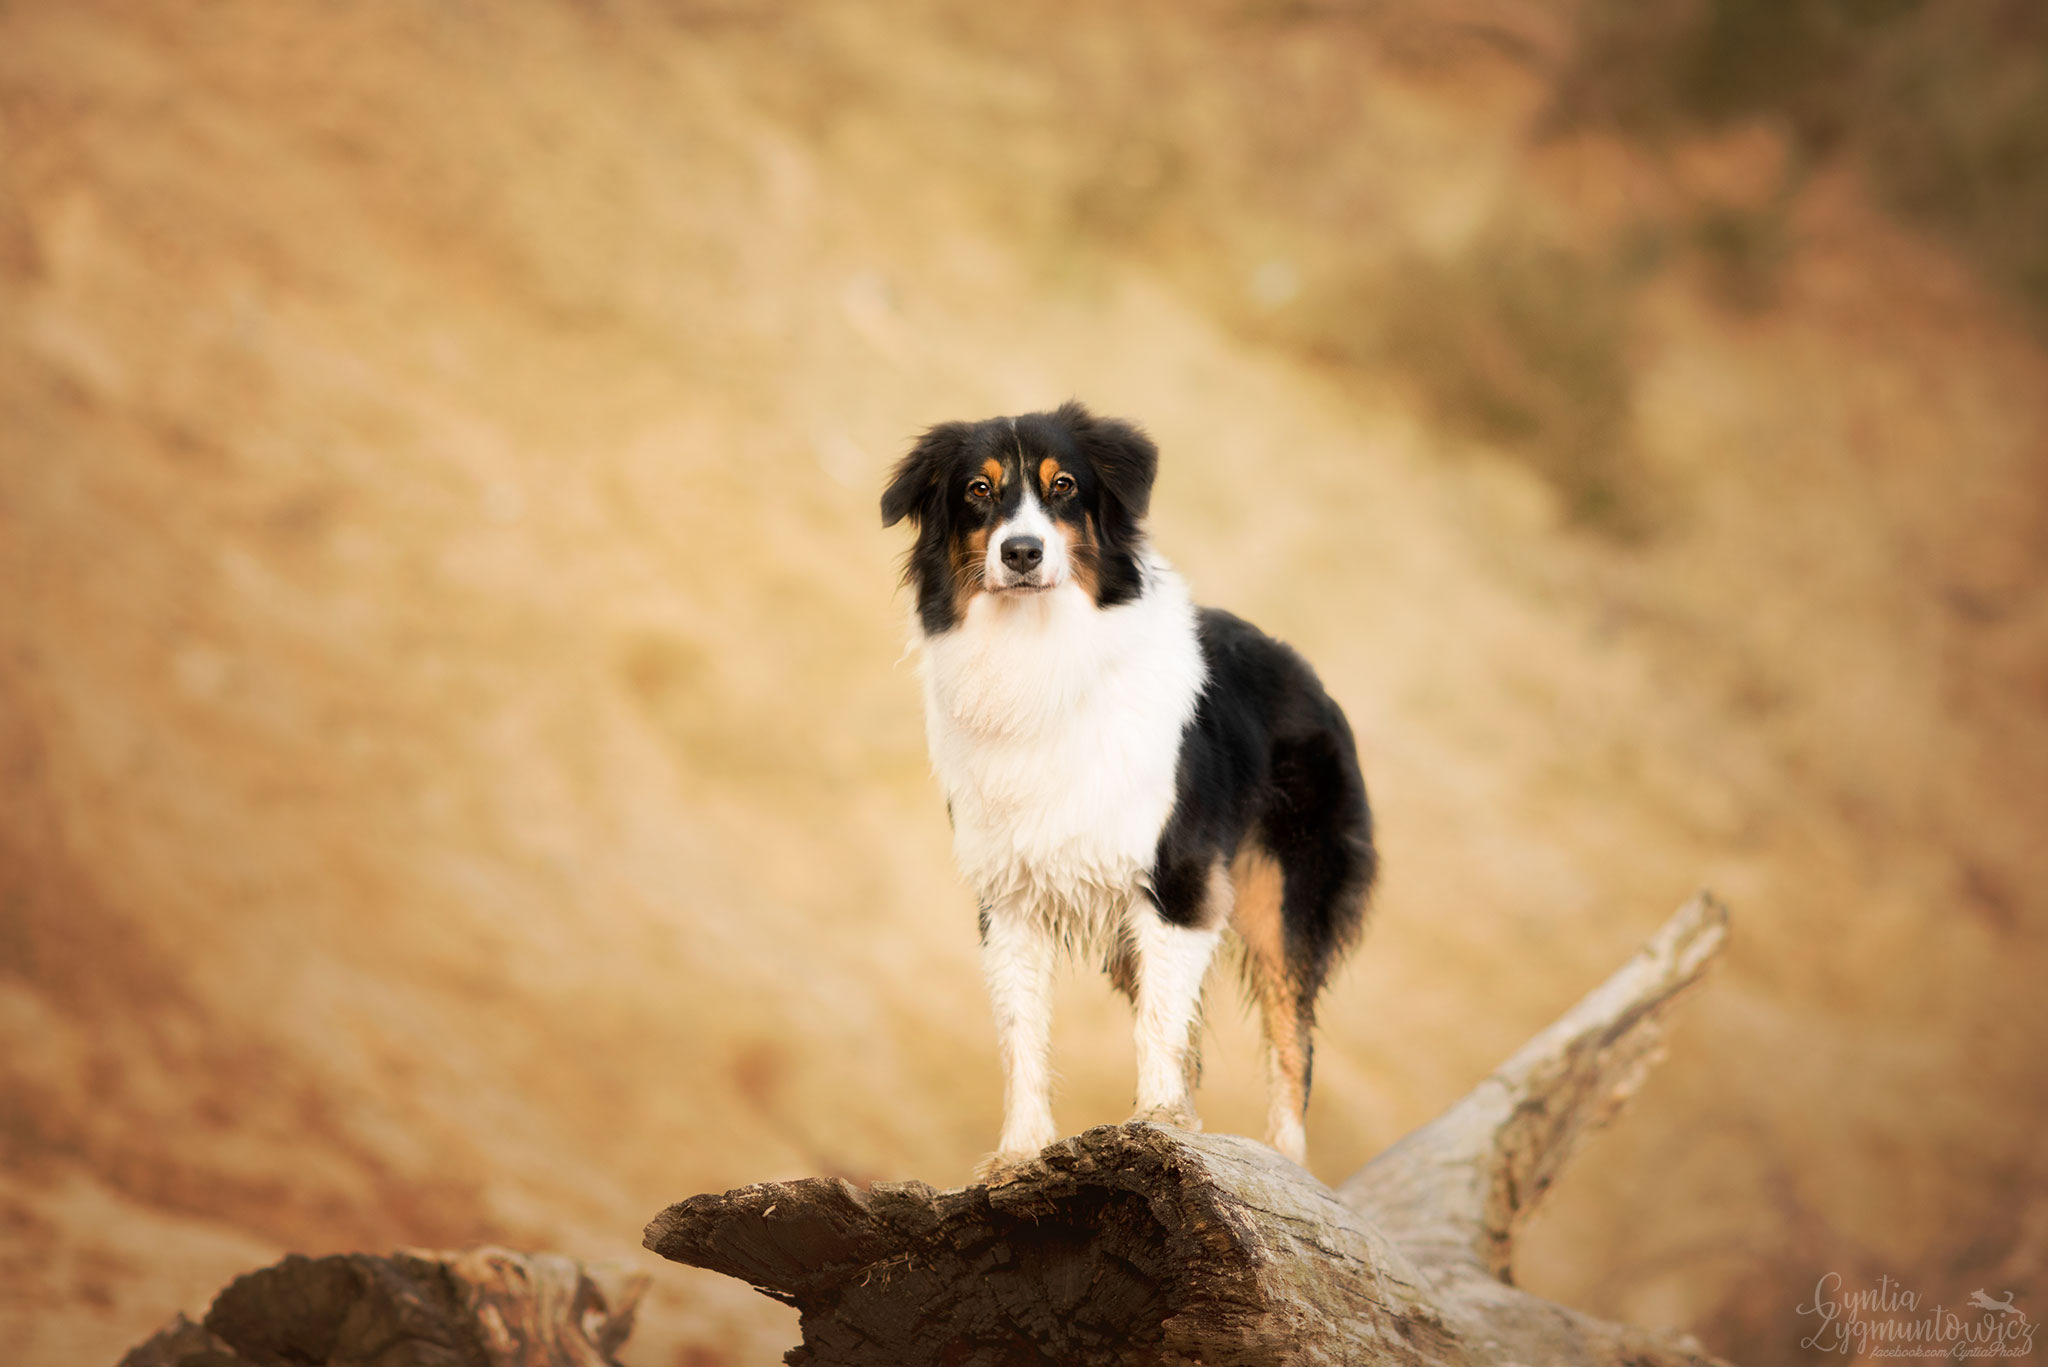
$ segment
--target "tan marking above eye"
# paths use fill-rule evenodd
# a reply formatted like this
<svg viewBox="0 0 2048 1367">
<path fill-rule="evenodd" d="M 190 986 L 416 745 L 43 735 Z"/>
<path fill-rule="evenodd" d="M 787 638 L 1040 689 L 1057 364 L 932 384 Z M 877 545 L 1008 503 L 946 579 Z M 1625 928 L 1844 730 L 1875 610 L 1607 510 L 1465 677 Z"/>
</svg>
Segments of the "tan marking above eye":
<svg viewBox="0 0 2048 1367">
<path fill-rule="evenodd" d="M 1002 485 L 1003 469 L 1002 463 L 994 458 L 988 458 L 982 468 L 985 477 L 992 488 L 998 488 Z"/>
<path fill-rule="evenodd" d="M 1057 479 L 1062 473 L 1060 464 L 1057 458 L 1048 456 L 1042 460 L 1037 473 L 1041 488 L 1051 490 Z"/>
</svg>

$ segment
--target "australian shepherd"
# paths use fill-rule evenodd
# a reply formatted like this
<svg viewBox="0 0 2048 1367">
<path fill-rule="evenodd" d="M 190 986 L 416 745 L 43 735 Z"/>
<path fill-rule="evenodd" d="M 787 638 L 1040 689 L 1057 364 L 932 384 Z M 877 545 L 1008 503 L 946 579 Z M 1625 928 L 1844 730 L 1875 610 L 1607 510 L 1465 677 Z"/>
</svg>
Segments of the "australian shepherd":
<svg viewBox="0 0 2048 1367">
<path fill-rule="evenodd" d="M 1315 1000 L 1333 966 L 1359 932 L 1376 867 L 1372 822 L 1352 735 L 1343 713 L 1298 653 L 1226 611 L 1194 606 L 1184 581 L 1151 547 L 1144 528 L 1158 451 L 1140 430 L 1069 403 L 1054 411 L 931 427 L 894 469 L 880 504 L 885 527 L 909 518 L 917 531 L 904 576 L 914 592 L 929 755 L 946 797 L 957 863 L 979 897 L 981 956 L 1005 1069 L 1004 1124 L 986 1173 L 1021 1163 L 1057 1138 L 1050 1107 L 1049 1000 L 1056 953 L 1066 947 L 1097 957 L 1135 1010 L 1136 1118 L 1194 1129 L 1202 983 L 1226 929 L 1242 944 L 1244 979 L 1261 1012 L 1271 1086 L 1267 1142 L 1295 1161 L 1303 1159 Z"/>
</svg>

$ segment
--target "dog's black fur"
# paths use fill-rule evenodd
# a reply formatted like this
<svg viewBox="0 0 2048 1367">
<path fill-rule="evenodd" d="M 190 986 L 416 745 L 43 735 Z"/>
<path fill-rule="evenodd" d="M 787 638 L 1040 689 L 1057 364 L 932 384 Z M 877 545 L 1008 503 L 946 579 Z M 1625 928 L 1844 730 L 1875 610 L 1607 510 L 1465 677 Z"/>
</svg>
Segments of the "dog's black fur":
<svg viewBox="0 0 2048 1367">
<path fill-rule="evenodd" d="M 1198 631 L 1208 678 L 1182 745 L 1174 813 L 1161 835 L 1152 891 L 1165 918 L 1190 925 L 1201 915 L 1203 885 L 1212 860 L 1230 865 L 1248 840 L 1265 846 L 1283 870 L 1282 914 L 1289 974 L 1306 1018 L 1334 962 L 1358 935 L 1377 866 L 1372 817 L 1350 726 L 1307 662 L 1297 652 L 1225 610 L 1202 608 Z"/>
</svg>

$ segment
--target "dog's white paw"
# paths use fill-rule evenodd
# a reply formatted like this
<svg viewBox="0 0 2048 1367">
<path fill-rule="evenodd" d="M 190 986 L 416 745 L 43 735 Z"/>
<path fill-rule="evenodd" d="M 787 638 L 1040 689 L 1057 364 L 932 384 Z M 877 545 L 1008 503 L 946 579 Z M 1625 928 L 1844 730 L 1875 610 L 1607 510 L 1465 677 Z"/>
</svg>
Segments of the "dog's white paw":
<svg viewBox="0 0 2048 1367">
<path fill-rule="evenodd" d="M 1162 1105 L 1138 1109 L 1130 1118 L 1131 1123 L 1147 1123 L 1195 1132 L 1201 1131 L 1203 1126 L 1199 1116 L 1190 1105 Z"/>
<path fill-rule="evenodd" d="M 1306 1138 L 1304 1129 L 1298 1120 L 1275 1127 L 1268 1136 L 1267 1143 L 1283 1156 L 1298 1165 L 1306 1166 Z"/>
</svg>

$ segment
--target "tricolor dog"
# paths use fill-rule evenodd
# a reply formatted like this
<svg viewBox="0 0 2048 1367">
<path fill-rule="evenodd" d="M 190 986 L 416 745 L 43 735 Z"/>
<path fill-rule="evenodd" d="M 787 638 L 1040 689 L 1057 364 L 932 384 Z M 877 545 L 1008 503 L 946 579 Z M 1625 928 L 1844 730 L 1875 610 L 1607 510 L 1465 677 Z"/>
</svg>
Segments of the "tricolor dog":
<svg viewBox="0 0 2048 1367">
<path fill-rule="evenodd" d="M 981 955 L 1005 1069 L 1004 1122 L 988 1171 L 1021 1162 L 1057 1138 L 1050 1109 L 1049 1006 L 1054 959 L 1064 947 L 1097 957 L 1136 1010 L 1137 1117 L 1198 1129 L 1190 1092 L 1197 1078 L 1202 983 L 1227 929 L 1242 943 L 1244 979 L 1261 1012 L 1271 1080 L 1268 1142 L 1292 1159 L 1303 1158 L 1315 1000 L 1334 964 L 1359 933 L 1376 866 L 1372 821 L 1352 735 L 1343 713 L 1299 654 L 1228 612 L 1194 606 L 1182 578 L 1153 550 L 1144 527 L 1158 451 L 1138 429 L 1069 403 L 1055 411 L 931 427 L 895 468 L 880 503 L 885 527 L 909 519 L 917 531 L 904 576 L 916 595 L 915 627 L 930 756 L 949 808 L 956 861 L 980 900 Z"/>
</svg>

